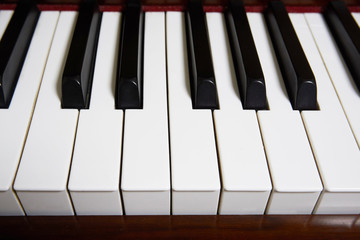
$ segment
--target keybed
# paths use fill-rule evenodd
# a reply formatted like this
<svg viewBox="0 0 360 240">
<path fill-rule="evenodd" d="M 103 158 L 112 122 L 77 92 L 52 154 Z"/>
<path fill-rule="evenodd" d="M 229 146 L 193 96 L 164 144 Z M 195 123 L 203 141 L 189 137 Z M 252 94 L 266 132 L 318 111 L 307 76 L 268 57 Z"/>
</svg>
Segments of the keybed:
<svg viewBox="0 0 360 240">
<path fill-rule="evenodd" d="M 89 80 L 87 109 L 63 109 L 62 104 L 61 78 L 69 56 L 76 54 L 72 45 L 79 14 L 75 11 L 42 11 L 9 107 L 0 111 L 3 133 L 0 138 L 2 148 L 0 168 L 0 215 L 149 215 L 282 214 L 360 214 L 360 175 L 359 126 L 358 122 L 360 98 L 355 84 L 327 23 L 321 13 L 289 13 L 285 11 L 281 17 L 251 12 L 246 14 L 266 87 L 266 108 L 249 107 L 259 104 L 244 103 L 242 96 L 252 89 L 237 86 L 248 76 L 249 67 L 234 67 L 234 50 L 246 52 L 243 47 L 233 47 L 240 42 L 230 40 L 228 36 L 236 36 L 236 24 L 230 26 L 225 14 L 220 12 L 204 13 L 205 8 L 198 0 L 191 0 L 197 9 L 191 12 L 141 12 L 138 17 L 141 24 L 133 31 L 123 31 L 126 10 L 143 9 L 140 1 L 131 2 L 120 12 L 103 12 L 100 16 L 100 27 L 93 67 L 85 67 Z M 293 29 L 314 76 L 312 83 L 316 88 L 316 106 L 298 110 L 289 89 L 305 90 L 284 81 L 290 75 L 282 70 L 287 67 L 301 69 L 303 62 L 289 58 L 293 65 L 279 59 L 279 49 L 300 47 L 274 30 L 289 28 Z M 117 108 L 119 76 L 130 84 L 136 80 L 136 99 L 130 94 L 128 100 L 143 103 Z M 0 14 L 0 33 L 5 31 L 14 11 L 2 10 Z M 127 44 L 136 44 L 135 59 L 130 55 L 122 56 L 123 38 Z M 287 15 L 290 19 L 285 28 L 280 21 L 274 25 L 277 18 L 281 19 Z M 196 106 L 197 99 L 205 99 L 205 104 Z M 359 13 L 352 13 L 355 22 L 360 20 Z M 202 59 L 200 51 L 207 51 L 207 59 Z M 310 100 L 305 93 L 303 101 L 314 101 L 312 93 Z M 241 53 L 237 52 L 237 64 L 241 63 Z M 299 53 L 290 49 L 284 56 Z M 120 74 L 118 66 L 128 66 Z M 123 63 L 136 61 L 135 67 Z M 70 74 L 71 81 L 80 82 Z M 126 72 L 136 73 L 135 79 Z M 191 31 L 195 27 L 202 31 Z M 211 67 L 214 71 L 203 71 Z"/>
</svg>

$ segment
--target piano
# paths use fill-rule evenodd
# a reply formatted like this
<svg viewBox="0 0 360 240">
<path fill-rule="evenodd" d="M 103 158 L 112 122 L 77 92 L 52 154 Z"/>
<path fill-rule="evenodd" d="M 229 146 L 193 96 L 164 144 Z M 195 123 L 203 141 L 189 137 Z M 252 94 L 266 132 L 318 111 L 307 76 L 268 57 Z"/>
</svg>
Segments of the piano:
<svg viewBox="0 0 360 240">
<path fill-rule="evenodd" d="M 77 238 L 80 231 L 83 238 L 228 238 L 232 239 L 331 238 L 357 239 L 359 235 L 360 189 L 360 114 L 358 109 L 360 105 L 358 65 L 360 57 L 359 1 L 243 1 L 198 0 L 180 1 L 121 0 L 85 1 L 24 1 L 4 0 L 0 5 L 0 89 L 0 238 Z"/>
</svg>

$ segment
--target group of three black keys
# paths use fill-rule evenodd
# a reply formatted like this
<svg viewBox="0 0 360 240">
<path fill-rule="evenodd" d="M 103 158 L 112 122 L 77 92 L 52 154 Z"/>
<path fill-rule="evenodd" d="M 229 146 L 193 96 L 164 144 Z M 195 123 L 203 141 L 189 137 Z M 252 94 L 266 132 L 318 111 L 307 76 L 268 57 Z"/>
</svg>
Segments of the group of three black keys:
<svg viewBox="0 0 360 240">
<path fill-rule="evenodd" d="M 294 110 L 317 110 L 317 92 L 315 79 L 296 34 L 293 28 L 284 4 L 279 1 L 271 1 L 264 12 L 265 18 L 290 101 Z M 95 0 L 85 0 L 80 4 L 78 17 L 62 77 L 62 108 L 85 109 L 89 107 L 93 74 L 101 19 L 101 13 Z M 244 109 L 267 109 L 267 102 L 265 81 L 243 4 L 240 0 L 230 0 L 225 13 L 226 23 L 239 90 Z M 143 53 L 144 17 L 140 0 L 128 0 L 123 14 L 115 94 L 115 108 L 120 109 L 141 109 L 143 104 Z M 185 15 L 189 73 L 192 100 L 194 109 L 215 109 L 219 108 L 216 84 L 209 44 L 205 14 L 200 0 L 189 0 Z M 24 0 L 19 2 L 0 42 L 0 108 L 8 108 L 10 104 L 23 63 L 40 13 L 34 1 Z M 324 15 L 358 88 L 360 88 L 360 33 L 359 28 L 344 3 L 340 1 L 333 1 L 325 8 Z"/>
</svg>

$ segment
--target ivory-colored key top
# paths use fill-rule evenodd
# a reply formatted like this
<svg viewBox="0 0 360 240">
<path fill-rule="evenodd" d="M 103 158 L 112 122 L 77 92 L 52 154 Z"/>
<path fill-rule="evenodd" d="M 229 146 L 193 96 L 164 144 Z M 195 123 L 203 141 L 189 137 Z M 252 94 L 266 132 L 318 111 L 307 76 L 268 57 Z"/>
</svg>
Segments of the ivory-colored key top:
<svg viewBox="0 0 360 240">
<path fill-rule="evenodd" d="M 73 156 L 68 186 L 76 215 L 122 215 L 122 204 L 119 183 L 120 179 L 123 118 L 123 110 L 115 110 L 114 100 L 117 53 L 118 44 L 120 37 L 121 13 L 113 12 L 104 12 L 102 18 L 99 39 L 99 45 L 97 51 L 90 105 L 88 109 L 82 109 L 80 111 Z"/>
<path fill-rule="evenodd" d="M 125 119 L 123 145 L 121 188 L 124 202 L 125 212 L 128 215 L 170 215 L 170 162 L 167 102 L 166 54 L 165 21 L 165 13 L 147 13 L 145 15 L 144 48 L 144 62 L 143 109 L 129 109 L 125 110 Z"/>
<path fill-rule="evenodd" d="M 220 187 L 220 181 L 212 117 L 211 110 L 196 110 L 192 108 L 187 62 L 184 17 L 182 13 L 178 12 L 166 12 L 167 61 L 168 67 L 168 91 L 170 142 L 171 160 L 172 192 L 172 214 L 216 214 L 218 206 Z"/>
<path fill-rule="evenodd" d="M 268 214 L 311 214 L 316 204 L 318 198 L 322 190 L 322 185 L 314 158 L 299 111 L 294 111 L 288 98 L 285 87 L 282 81 L 280 70 L 278 66 L 274 51 L 271 44 L 271 40 L 267 31 L 264 19 L 262 15 L 257 13 L 250 13 L 248 16 L 253 35 L 265 77 L 269 107 L 269 111 L 258 111 L 258 117 L 273 186 L 273 190 L 270 197 L 266 212 Z"/>
<path fill-rule="evenodd" d="M 217 144 L 222 180 L 221 202 L 219 208 L 219 214 L 264 214 L 265 209 L 271 189 L 271 183 L 257 118 L 255 110 L 243 110 L 238 90 L 237 82 L 233 68 L 229 42 L 228 42 L 224 17 L 221 13 L 207 13 L 207 20 L 209 32 L 211 51 L 214 61 L 214 68 L 218 91 L 220 110 L 214 110 L 213 115 L 217 140 Z"/>
<path fill-rule="evenodd" d="M 35 108 L 27 139 L 15 181 L 14 187 L 27 215 L 73 215 L 73 209 L 67 189 L 67 183 L 73 149 L 78 117 L 78 110 L 74 109 L 61 109 L 60 86 L 61 75 L 77 16 L 77 12 L 61 12 L 52 44 Z"/>
<path fill-rule="evenodd" d="M 304 120 L 324 186 L 324 191 L 321 196 L 314 213 L 319 214 L 358 214 L 360 211 L 360 176 L 358 173 L 360 170 L 360 154 L 358 146 L 360 141 L 356 142 L 360 135 L 359 114 L 360 99 L 356 88 L 338 50 L 322 15 L 313 13 L 306 14 L 300 26 L 308 26 L 307 35 L 299 32 L 303 37 L 303 41 L 307 46 L 309 61 L 314 62 L 313 69 L 322 69 L 322 73 L 318 77 L 325 83 L 319 82 L 324 85 L 334 86 L 331 92 L 329 88 L 322 91 L 319 85 L 319 103 L 320 109 L 319 113 L 311 112 L 307 112 L 303 113 Z M 311 55 L 309 54 L 318 51 L 317 55 Z M 337 104 L 332 100 L 338 98 Z M 333 92 L 335 88 L 337 95 Z M 313 40 L 309 36 L 313 35 Z M 307 43 L 312 40 L 312 44 Z M 324 75 L 329 77 L 319 77 Z"/>
<path fill-rule="evenodd" d="M 0 149 L 0 215 L 24 215 L 23 211 L 13 190 L 12 186 L 25 142 L 29 125 L 30 124 L 33 110 L 36 100 L 38 90 L 40 86 L 42 77 L 45 67 L 57 21 L 59 14 L 58 12 L 42 12 L 33 36 L 17 85 L 12 101 L 8 109 L 0 109 Z M 4 11 L 0 12 L 0 23 L 2 20 Z"/>
</svg>

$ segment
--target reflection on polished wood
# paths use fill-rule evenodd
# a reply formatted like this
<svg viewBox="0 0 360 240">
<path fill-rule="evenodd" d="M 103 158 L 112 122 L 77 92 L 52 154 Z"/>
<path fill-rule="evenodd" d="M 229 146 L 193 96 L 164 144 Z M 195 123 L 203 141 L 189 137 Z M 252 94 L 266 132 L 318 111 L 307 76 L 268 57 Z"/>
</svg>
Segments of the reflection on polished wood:
<svg viewBox="0 0 360 240">
<path fill-rule="evenodd" d="M 271 239 L 360 239 L 360 219 L 358 215 L 334 215 L 330 216 L 324 215 L 288 215 L 284 216 L 112 216 L 60 217 L 0 217 L 0 239 L 98 239 L 190 239 Z"/>
<path fill-rule="evenodd" d="M 329 0 L 282 0 L 285 5 L 292 6 L 324 6 Z M 143 5 L 185 5 L 189 0 L 141 0 Z M 82 0 L 35 0 L 39 4 L 79 4 Z M 125 4 L 126 0 L 98 0 L 99 5 L 121 5 Z M 267 5 L 270 0 L 243 0 L 245 5 L 259 5 L 263 6 Z M 227 5 L 228 0 L 202 0 L 204 5 Z M 346 4 L 351 5 L 360 5 L 360 0 L 343 0 Z M 5 4 L 18 2 L 20 0 L 1 0 L 0 3 L 5 3 Z"/>
</svg>

